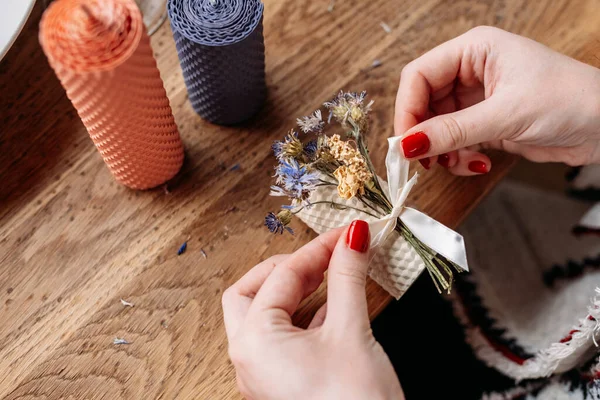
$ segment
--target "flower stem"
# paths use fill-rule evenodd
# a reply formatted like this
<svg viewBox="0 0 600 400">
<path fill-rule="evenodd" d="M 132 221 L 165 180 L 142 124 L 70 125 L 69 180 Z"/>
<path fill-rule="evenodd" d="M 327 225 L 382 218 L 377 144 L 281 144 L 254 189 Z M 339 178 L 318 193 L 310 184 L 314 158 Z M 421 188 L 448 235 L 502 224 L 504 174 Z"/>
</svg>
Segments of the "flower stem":
<svg viewBox="0 0 600 400">
<path fill-rule="evenodd" d="M 427 269 L 433 280 L 438 292 L 446 291 L 448 294 L 450 292 L 454 276 L 451 266 L 458 272 L 462 270 L 452 262 L 444 259 L 443 257 L 435 252 L 412 234 L 399 218 L 395 229 L 409 242 L 422 259 Z"/>
<path fill-rule="evenodd" d="M 370 209 L 379 214 L 379 216 L 378 218 L 385 215 L 385 213 L 383 213 L 368 202 L 367 201 L 363 196 L 360 196 L 359 199 L 362 203 L 366 207 Z"/>
<path fill-rule="evenodd" d="M 314 185 L 315 187 L 326 186 L 337 186 L 337 185 L 333 183 L 327 182 L 322 181 L 322 183 L 317 183 L 319 184 Z"/>
<path fill-rule="evenodd" d="M 349 209 L 353 209 L 359 212 L 361 212 L 375 218 L 380 218 L 380 217 L 365 210 L 356 207 L 350 206 L 344 204 L 338 203 L 331 201 L 317 201 L 319 202 L 314 202 L 310 204 L 312 205 L 323 204 L 328 204 L 335 208 L 342 210 Z M 302 207 L 296 210 L 292 211 L 292 214 L 296 215 L 297 214 L 305 208 L 307 206 L 302 206 Z"/>
<path fill-rule="evenodd" d="M 373 177 L 373 182 L 375 187 L 385 200 L 387 200 L 383 194 L 384 193 L 382 189 L 374 167 L 370 158 L 367 146 L 361 133 L 359 126 L 350 118 L 348 121 L 352 126 L 353 130 L 352 134 L 355 139 L 358 151 L 362 154 L 367 164 L 367 166 Z M 388 204 L 392 207 L 388 200 Z"/>
<path fill-rule="evenodd" d="M 330 185 L 337 186 L 337 183 L 332 182 L 324 180 L 325 179 L 319 179 L 320 182 L 324 185 Z"/>
</svg>

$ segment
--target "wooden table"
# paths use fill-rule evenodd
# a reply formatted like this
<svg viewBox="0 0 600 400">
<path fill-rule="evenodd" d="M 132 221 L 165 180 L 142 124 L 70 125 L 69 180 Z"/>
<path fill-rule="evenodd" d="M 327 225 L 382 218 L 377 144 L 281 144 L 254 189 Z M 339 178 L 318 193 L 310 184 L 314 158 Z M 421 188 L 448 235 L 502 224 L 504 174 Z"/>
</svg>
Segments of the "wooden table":
<svg viewBox="0 0 600 400">
<path fill-rule="evenodd" d="M 29 25 L 0 67 L 0 174 L 2 181 L 0 194 L 0 397 L 8 399 L 134 399 L 149 398 L 213 399 L 238 398 L 224 332 L 220 304 L 221 293 L 253 265 L 275 253 L 292 252 L 315 235 L 296 222 L 297 236 L 271 236 L 262 225 L 264 214 L 280 203 L 267 195 L 274 162 L 268 146 L 294 125 L 295 117 L 306 114 L 340 89 L 367 90 L 376 101 L 370 143 L 376 167 L 383 172 L 387 136 L 392 134 L 393 102 L 402 65 L 434 46 L 480 24 L 495 25 L 529 36 L 571 55 L 597 64 L 600 10 L 596 0 L 496 1 L 337 1 L 333 12 L 327 12 L 329 1 L 268 0 L 266 4 L 264 23 L 266 38 L 269 99 L 260 116 L 240 128 L 223 128 L 204 122 L 190 108 L 168 23 L 151 39 L 187 152 L 185 167 L 166 193 L 163 189 L 135 193 L 114 182 L 42 54 L 37 41 L 38 6 Z M 515 158 L 493 153 L 494 168 L 489 175 L 465 179 L 453 178 L 439 168 L 423 174 L 410 202 L 448 226 L 456 226 L 509 169 Z M 371 281 L 367 287 L 372 317 L 382 310 L 391 299 Z M 297 319 L 302 324 L 325 298 L 323 289 L 306 302 Z M 114 337 L 123 337 L 133 344 L 117 346 L 112 343 Z M 188 240 L 187 253 L 177 257 L 178 246 Z M 379 24 L 383 21 L 393 29 L 388 35 Z M 122 306 L 120 297 L 135 304 L 134 308 Z M 377 58 L 383 65 L 372 70 L 370 66 Z"/>
</svg>

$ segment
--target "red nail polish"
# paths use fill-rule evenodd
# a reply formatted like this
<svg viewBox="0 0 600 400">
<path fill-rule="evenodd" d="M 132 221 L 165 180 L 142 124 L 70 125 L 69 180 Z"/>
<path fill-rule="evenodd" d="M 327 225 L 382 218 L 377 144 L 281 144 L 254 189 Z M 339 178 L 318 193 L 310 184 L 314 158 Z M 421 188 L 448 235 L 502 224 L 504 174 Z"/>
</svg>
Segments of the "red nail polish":
<svg viewBox="0 0 600 400">
<path fill-rule="evenodd" d="M 427 170 L 431 169 L 430 168 L 430 158 L 423 158 L 425 159 L 420 159 L 418 160 L 423 167 Z"/>
<path fill-rule="evenodd" d="M 425 154 L 430 148 L 430 141 L 427 135 L 423 132 L 418 132 L 405 137 L 401 142 L 404 154 L 406 158 L 411 158 L 419 156 Z"/>
<path fill-rule="evenodd" d="M 447 153 L 443 153 L 438 156 L 438 164 L 445 168 L 449 168 L 450 157 L 449 156 Z"/>
<path fill-rule="evenodd" d="M 364 253 L 368 250 L 370 242 L 370 236 L 369 227 L 368 223 L 362 220 L 354 220 L 350 225 L 348 229 L 346 240 L 347 245 L 351 249 L 359 252 Z"/>
<path fill-rule="evenodd" d="M 473 172 L 481 174 L 484 174 L 488 172 L 488 168 L 486 164 L 484 162 L 480 161 L 471 161 L 468 165 L 468 169 Z"/>
</svg>

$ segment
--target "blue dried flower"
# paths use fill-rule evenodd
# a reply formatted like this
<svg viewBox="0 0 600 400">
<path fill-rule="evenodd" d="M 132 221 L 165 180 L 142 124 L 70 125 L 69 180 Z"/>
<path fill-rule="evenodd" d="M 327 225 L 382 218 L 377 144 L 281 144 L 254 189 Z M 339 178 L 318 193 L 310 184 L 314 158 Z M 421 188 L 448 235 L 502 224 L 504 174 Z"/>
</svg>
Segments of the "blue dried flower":
<svg viewBox="0 0 600 400">
<path fill-rule="evenodd" d="M 282 157 L 284 146 L 284 142 L 280 141 L 275 141 L 271 147 L 276 158 L 278 158 L 278 159 Z"/>
<path fill-rule="evenodd" d="M 289 233 L 294 234 L 293 230 L 287 226 L 291 220 L 293 214 L 288 210 L 282 210 L 277 214 L 270 212 L 266 215 L 264 225 L 273 233 L 283 234 L 284 231 L 288 231 Z"/>
<path fill-rule="evenodd" d="M 301 155 L 303 151 L 303 146 L 298 137 L 298 133 L 291 131 L 285 137 L 283 141 L 275 141 L 273 145 L 272 144 L 272 149 L 276 157 L 280 160 L 286 158 L 295 158 Z"/>
<path fill-rule="evenodd" d="M 276 170 L 276 181 L 277 185 L 271 187 L 271 196 L 286 196 L 292 199 L 308 202 L 307 201 L 312 191 L 316 189 L 316 186 L 319 182 L 319 174 L 308 170 L 307 166 L 302 166 L 294 159 L 282 160 Z"/>
<path fill-rule="evenodd" d="M 318 149 L 318 145 L 316 140 L 312 140 L 310 141 L 304 145 L 304 153 L 312 160 L 316 157 Z"/>
</svg>

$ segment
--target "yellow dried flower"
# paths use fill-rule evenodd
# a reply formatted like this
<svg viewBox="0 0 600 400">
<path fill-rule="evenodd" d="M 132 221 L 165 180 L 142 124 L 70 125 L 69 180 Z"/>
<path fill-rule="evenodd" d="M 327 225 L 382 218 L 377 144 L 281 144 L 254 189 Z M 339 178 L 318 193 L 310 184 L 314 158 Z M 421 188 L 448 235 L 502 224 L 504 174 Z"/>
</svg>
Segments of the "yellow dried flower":
<svg viewBox="0 0 600 400">
<path fill-rule="evenodd" d="M 345 199 L 349 199 L 359 194 L 364 194 L 364 187 L 373 177 L 368 168 L 366 161 L 359 151 L 352 146 L 350 142 L 341 140 L 340 135 L 333 135 L 327 139 L 327 146 L 329 154 L 342 165 L 333 172 L 338 182 L 338 194 Z"/>
<path fill-rule="evenodd" d="M 327 138 L 327 147 L 332 156 L 337 160 L 341 162 L 345 162 L 356 157 L 363 159 L 358 151 L 352 146 L 350 142 L 345 141 L 341 139 L 340 135 L 335 134 Z"/>
<path fill-rule="evenodd" d="M 338 181 L 338 185 L 337 189 L 340 197 L 347 200 L 353 198 L 357 193 L 364 194 L 364 182 L 361 182 L 357 175 L 350 172 L 349 167 L 345 166 L 341 166 L 334 171 L 334 175 Z"/>
</svg>

